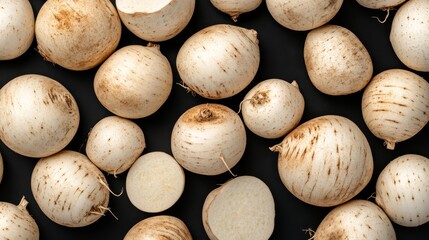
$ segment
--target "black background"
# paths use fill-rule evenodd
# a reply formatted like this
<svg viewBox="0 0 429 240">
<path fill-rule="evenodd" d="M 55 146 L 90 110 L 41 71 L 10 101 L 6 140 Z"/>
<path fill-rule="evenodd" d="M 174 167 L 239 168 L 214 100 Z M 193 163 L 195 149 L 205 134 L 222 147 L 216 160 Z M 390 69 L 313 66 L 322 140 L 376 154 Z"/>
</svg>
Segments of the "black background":
<svg viewBox="0 0 429 240">
<path fill-rule="evenodd" d="M 164 151 L 171 154 L 170 141 L 171 131 L 176 120 L 187 109 L 200 103 L 215 102 L 224 104 L 238 111 L 240 102 L 247 91 L 257 83 L 268 78 L 280 78 L 290 82 L 296 79 L 306 102 L 306 106 L 302 122 L 321 115 L 332 114 L 342 115 L 354 121 L 366 135 L 372 148 L 375 166 L 372 180 L 355 199 L 367 199 L 375 190 L 375 182 L 379 173 L 388 162 L 403 154 L 414 153 L 429 157 L 429 127 L 427 126 L 413 138 L 398 144 L 393 152 L 384 148 L 383 141 L 372 136 L 363 121 L 360 106 L 362 91 L 348 96 L 334 97 L 320 93 L 312 86 L 305 69 L 303 57 L 303 45 L 307 32 L 300 32 L 289 30 L 276 23 L 269 13 L 264 1 L 256 11 L 241 15 L 235 23 L 225 14 L 214 8 L 208 0 L 196 0 L 195 11 L 190 23 L 179 35 L 172 39 L 161 43 L 161 51 L 169 60 L 173 69 L 175 83 L 181 82 L 175 66 L 176 54 L 183 42 L 194 33 L 207 26 L 219 23 L 226 23 L 254 29 L 258 32 L 261 54 L 260 68 L 253 82 L 243 91 L 237 95 L 223 100 L 209 100 L 187 93 L 185 89 L 175 84 L 168 100 L 158 112 L 146 118 L 135 120 L 144 131 L 147 145 L 144 153 L 155 151 Z M 232 177 L 229 173 L 213 176 L 204 176 L 186 172 L 186 186 L 183 195 L 172 208 L 157 214 L 150 214 L 140 211 L 131 204 L 125 193 L 119 197 L 111 196 L 109 206 L 119 220 L 108 214 L 90 226 L 78 228 L 64 227 L 50 221 L 41 211 L 34 200 L 30 187 L 31 172 L 38 159 L 27 158 L 14 153 L 1 143 L 0 150 L 4 159 L 5 171 L 3 180 L 0 186 L 0 200 L 18 204 L 23 194 L 29 201 L 28 209 L 36 221 L 40 229 L 40 239 L 122 239 L 130 228 L 139 221 L 150 216 L 164 214 L 177 216 L 186 223 L 195 239 L 207 239 L 201 220 L 201 211 L 204 200 L 208 193 Z M 257 136 L 248 131 L 247 149 L 242 159 L 232 170 L 236 175 L 256 175 L 269 186 L 275 199 L 276 207 L 276 223 L 272 239 L 307 239 L 311 237 L 302 230 L 310 228 L 315 230 L 322 219 L 332 208 L 315 207 L 300 201 L 290 194 L 282 184 L 277 172 L 277 153 L 270 152 L 268 148 L 280 142 L 283 138 L 268 140 Z M 84 153 L 84 145 L 90 128 L 103 117 L 111 115 L 98 101 L 93 90 L 93 79 L 97 68 L 80 72 L 67 70 L 44 60 L 36 51 L 35 39 L 30 49 L 22 56 L 14 60 L 0 62 L 0 81 L 2 86 L 11 79 L 24 74 L 33 73 L 45 75 L 62 83 L 75 97 L 80 109 L 81 123 L 75 138 L 66 148 Z M 383 24 L 378 22 L 374 17 L 384 18 L 386 11 L 366 9 L 353 0 L 345 0 L 338 14 L 330 23 L 340 25 L 347 28 L 356 34 L 369 51 L 373 61 L 375 74 L 387 69 L 396 68 L 408 69 L 396 58 L 389 41 L 389 35 L 391 22 L 396 11 L 391 11 L 389 19 Z M 416 228 L 406 228 L 394 224 L 398 239 L 429 239 L 429 227 L 428 223 Z M 146 45 L 146 42 L 137 38 L 124 27 L 119 47 L 134 44 Z M 116 178 L 111 175 L 106 175 L 111 188 L 115 193 L 125 187 L 126 172 Z M 44 1 L 40 0 L 31 0 L 34 12 L 37 13 Z M 416 72 L 428 81 L 429 73 Z"/>
</svg>

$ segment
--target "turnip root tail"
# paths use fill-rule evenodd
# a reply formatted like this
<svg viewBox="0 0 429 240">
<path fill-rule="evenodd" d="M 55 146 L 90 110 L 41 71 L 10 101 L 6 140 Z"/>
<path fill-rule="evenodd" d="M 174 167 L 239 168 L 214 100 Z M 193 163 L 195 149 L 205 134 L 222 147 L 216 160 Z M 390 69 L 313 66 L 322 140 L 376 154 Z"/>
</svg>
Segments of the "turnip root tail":
<svg viewBox="0 0 429 240">
<path fill-rule="evenodd" d="M 367 200 L 376 199 L 376 192 L 373 192 L 367 199 Z"/>
<path fill-rule="evenodd" d="M 385 18 L 383 20 L 379 20 L 381 19 L 375 16 L 371 17 L 373 18 L 376 18 L 380 24 L 381 22 L 382 24 L 386 22 L 390 14 L 390 10 L 393 10 L 393 8 L 389 7 L 385 8 L 382 8 L 383 11 L 387 11 Z"/>
<path fill-rule="evenodd" d="M 281 143 L 276 145 L 275 145 L 271 147 L 269 147 L 269 151 L 270 150 L 274 152 L 281 152 L 282 148 L 282 144 Z"/>
<path fill-rule="evenodd" d="M 395 148 L 395 142 L 390 141 L 386 140 L 384 143 L 387 149 L 390 150 L 394 150 Z"/>
<path fill-rule="evenodd" d="M 299 89 L 299 86 L 297 82 L 295 81 L 297 80 L 293 80 L 291 83 L 291 85 Z"/>
<path fill-rule="evenodd" d="M 194 92 L 190 87 L 186 86 L 187 85 L 183 82 L 180 83 L 176 83 L 176 84 L 185 89 L 187 93 L 191 93 L 192 96 L 196 96 L 195 90 Z"/>
<path fill-rule="evenodd" d="M 313 240 L 314 238 L 315 231 L 313 229 L 309 228 L 305 229 L 302 229 L 303 232 L 304 230 L 305 234 L 308 234 L 310 238 L 307 239 L 309 240 Z"/>
<path fill-rule="evenodd" d="M 29 202 L 25 199 L 25 197 L 24 195 L 21 199 L 19 205 L 18 203 L 18 208 L 22 211 L 27 211 L 26 208 Z"/>
<path fill-rule="evenodd" d="M 98 215 L 105 216 L 104 212 L 105 213 L 107 210 L 117 221 L 118 219 L 118 217 L 112 212 L 110 208 L 102 206 L 103 205 L 100 205 L 94 208 L 98 210 L 96 211 L 91 211 L 88 213 Z"/>
<path fill-rule="evenodd" d="M 99 178 L 99 180 L 100 184 L 107 188 L 107 189 L 110 193 L 116 197 L 118 197 L 122 195 L 124 190 L 122 187 L 120 194 L 119 192 L 119 194 L 115 194 L 109 187 L 107 183 L 104 181 L 102 180 L 104 179 Z"/>
<path fill-rule="evenodd" d="M 239 109 L 237 113 L 238 114 L 241 112 L 243 103 L 247 101 L 251 101 L 253 99 L 243 99 L 239 104 Z"/>
<path fill-rule="evenodd" d="M 229 172 L 233 177 L 237 177 L 237 175 L 232 172 L 232 171 L 226 162 L 222 153 L 221 152 L 220 159 L 223 163 Z"/>
</svg>

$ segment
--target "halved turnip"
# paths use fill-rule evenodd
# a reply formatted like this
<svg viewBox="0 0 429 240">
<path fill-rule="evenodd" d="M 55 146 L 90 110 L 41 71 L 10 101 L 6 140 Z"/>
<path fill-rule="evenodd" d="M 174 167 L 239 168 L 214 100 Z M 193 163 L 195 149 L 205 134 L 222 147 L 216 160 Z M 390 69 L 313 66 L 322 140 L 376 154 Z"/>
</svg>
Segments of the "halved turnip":
<svg viewBox="0 0 429 240">
<path fill-rule="evenodd" d="M 335 115 L 326 115 L 311 119 L 298 126 L 285 137 L 281 143 L 272 147 L 271 150 L 279 152 L 278 161 L 278 169 L 281 180 L 288 190 L 297 198 L 309 204 L 326 207 L 339 205 L 355 197 L 369 182 L 373 173 L 373 159 L 370 146 L 364 134 L 356 124 L 347 118 Z"/>
<path fill-rule="evenodd" d="M 406 154 L 398 157 L 393 160 L 386 165 L 378 177 L 376 185 L 376 203 L 383 209 L 393 222 L 406 227 L 414 227 L 422 225 L 429 222 L 429 159 L 423 156 L 415 154 Z"/>
<path fill-rule="evenodd" d="M 246 147 L 246 133 L 244 124 L 238 114 L 228 107 L 224 105 L 212 103 L 196 105 L 189 109 L 182 114 L 176 122 L 172 131 L 171 140 L 171 149 L 174 157 L 182 167 L 194 173 L 206 175 L 217 175 L 226 172 L 235 166 L 241 159 Z"/>
<path fill-rule="evenodd" d="M 31 190 L 38 205 L 44 214 L 52 221 L 60 225 L 71 227 L 83 227 L 91 224 L 97 221 L 108 210 L 109 197 L 110 195 L 106 179 L 102 172 L 84 155 L 78 152 L 68 150 L 64 150 L 53 155 L 40 159 L 34 167 L 31 178 Z"/>
<path fill-rule="evenodd" d="M 311 239 L 317 240 L 340 239 L 350 239 L 371 240 L 375 239 L 382 240 L 396 240 L 396 235 L 395 230 L 387 215 L 384 213 L 382 209 L 372 202 L 365 200 L 351 200 L 332 209 L 325 217 L 319 225 L 314 235 Z"/>
<path fill-rule="evenodd" d="M 240 176 L 226 182 L 220 187 L 211 191 L 204 202 L 202 214 L 203 225 L 208 236 L 211 240 L 224 239 L 247 239 L 260 240 L 269 239 L 273 232 L 275 223 L 275 203 L 270 189 L 263 181 L 256 177 L 252 176 Z"/>
<path fill-rule="evenodd" d="M 402 69 L 390 69 L 377 74 L 370 82 L 363 93 L 362 100 L 362 108 L 363 118 L 370 131 L 377 137 L 385 141 L 387 148 L 393 150 L 396 143 L 404 141 L 416 135 L 429 121 L 429 83 L 422 77 L 410 71 Z"/>
<path fill-rule="evenodd" d="M 38 226 L 34 218 L 30 214 L 27 210 L 28 201 L 23 197 L 18 205 L 13 204 L 8 202 L 0 202 L 0 235 L 1 239 L 17 239 L 34 240 L 38 240 L 40 235 Z"/>
<path fill-rule="evenodd" d="M 70 143 L 77 131 L 79 125 L 80 119 L 79 109 L 75 100 L 71 93 L 59 82 L 46 76 L 34 74 L 26 74 L 15 78 L 6 83 L 0 90 L 0 133 L 1 140 L 11 149 L 19 154 L 30 157 L 45 157 L 60 151 Z"/>
</svg>

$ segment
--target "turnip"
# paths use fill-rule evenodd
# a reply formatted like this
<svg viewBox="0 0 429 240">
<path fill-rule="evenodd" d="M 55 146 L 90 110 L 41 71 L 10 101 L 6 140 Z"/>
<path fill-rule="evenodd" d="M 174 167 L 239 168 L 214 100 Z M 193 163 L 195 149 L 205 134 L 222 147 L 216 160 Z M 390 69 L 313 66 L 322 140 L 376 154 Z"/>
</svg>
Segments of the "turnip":
<svg viewBox="0 0 429 240">
<path fill-rule="evenodd" d="M 429 1 L 425 0 L 409 0 L 401 6 L 395 15 L 391 26 L 390 39 L 394 52 L 400 60 L 403 63 L 408 67 L 416 71 L 429 72 L 429 30 L 428 26 L 429 22 Z"/>
<path fill-rule="evenodd" d="M 298 85 L 295 80 L 291 83 L 281 79 L 267 79 L 254 86 L 245 96 L 241 106 L 243 119 L 246 126 L 254 133 L 259 136 L 266 138 L 277 138 L 283 136 L 297 126 L 303 115 L 305 102 L 303 96 L 299 90 Z"/>
<path fill-rule="evenodd" d="M 177 69 L 181 79 L 188 88 L 197 94 L 205 98 L 212 99 L 222 99 L 230 97 L 238 93 L 248 86 L 255 76 L 259 67 L 260 58 L 260 54 L 257 36 L 257 31 L 227 24 L 215 24 L 199 31 L 186 40 L 180 48 L 176 60 Z"/>
<path fill-rule="evenodd" d="M 83 227 L 91 224 L 97 221 L 108 210 L 109 196 L 109 191 L 106 180 L 102 172 L 84 155 L 78 152 L 68 150 L 64 150 L 53 155 L 40 159 L 34 167 L 31 178 L 31 190 L 38 205 L 44 214 L 52 221 L 60 225 L 71 227 Z"/>
<path fill-rule="evenodd" d="M 373 161 L 371 149 L 365 136 L 357 125 L 352 121 L 347 118 L 336 115 L 327 115 L 314 118 L 307 121 L 297 127 L 292 131 L 288 133 L 281 143 L 272 147 L 271 150 L 279 152 L 278 161 L 278 169 L 281 180 L 288 190 L 297 198 L 309 204 L 326 207 L 338 205 L 351 199 L 359 193 L 370 181 L 373 171 Z"/>
<path fill-rule="evenodd" d="M 55 153 L 61 150 L 70 143 L 77 131 L 80 119 L 79 110 L 76 101 L 69 91 L 61 84 L 57 81 L 46 76 L 34 74 L 25 74 L 17 77 L 11 80 L 0 89 L 0 132 L 0 138 L 4 144 L 17 153 L 25 156 L 34 157 L 44 157 Z"/>
<path fill-rule="evenodd" d="M 150 0 L 137 1 L 133 0 L 116 0 L 116 6 L 123 24 L 134 34 L 145 41 L 158 42 L 168 40 L 179 34 L 188 24 L 193 14 L 195 7 L 195 0 L 158 0 L 154 1 Z"/>
<path fill-rule="evenodd" d="M 210 0 L 214 7 L 223 12 L 231 16 L 232 20 L 236 22 L 238 17 L 242 14 L 245 13 L 253 11 L 261 5 L 262 1 L 263 0 L 214 0 Z"/>
<path fill-rule="evenodd" d="M 248 239 L 259 240 L 269 239 L 273 232 L 275 223 L 275 202 L 269 187 L 259 178 L 252 176 L 239 176 L 227 182 L 220 187 L 211 191 L 204 202 L 202 214 L 203 221 L 203 225 L 208 236 L 211 240 L 224 239 Z"/>
<path fill-rule="evenodd" d="M 370 131 L 377 137 L 384 140 L 388 149 L 394 149 L 396 143 L 409 139 L 418 133 L 429 121 L 429 83 L 422 77 L 410 71 L 402 69 L 390 69 L 377 74 L 371 81 L 366 88 L 362 97 L 362 106 L 363 118 Z"/>
<path fill-rule="evenodd" d="M 396 235 L 394 227 L 389 219 L 382 209 L 372 202 L 365 200 L 352 200 L 334 208 L 327 214 L 318 227 L 314 236 L 310 239 L 317 240 L 339 239 L 358 240 L 371 240 L 375 239 L 382 240 L 396 240 Z"/>
<path fill-rule="evenodd" d="M 182 114 L 176 122 L 173 128 L 171 138 L 171 149 L 174 157 L 182 167 L 194 173 L 206 175 L 218 175 L 232 169 L 240 160 L 246 148 L 246 132 L 244 124 L 238 114 L 228 107 L 224 105 L 212 103 L 196 105 L 189 109 Z"/>
<path fill-rule="evenodd" d="M 144 133 L 140 126 L 130 120 L 115 116 L 109 116 L 99 120 L 90 131 L 86 145 L 86 154 L 91 161 L 100 169 L 114 175 L 122 173 L 127 170 L 142 153 L 146 146 Z"/>
<path fill-rule="evenodd" d="M 36 222 L 32 216 L 31 216 L 26 208 L 29 202 L 23 197 L 18 205 L 13 204 L 8 202 L 0 202 L 0 235 L 1 239 L 13 239 L 34 240 L 38 240 L 40 235 L 38 226 Z"/>
<path fill-rule="evenodd" d="M 376 203 L 383 209 L 393 222 L 406 227 L 414 227 L 422 225 L 429 222 L 429 159 L 423 156 L 415 154 L 406 154 L 398 157 L 393 160 L 386 165 L 378 177 L 376 184 Z"/>
<path fill-rule="evenodd" d="M 304 31 L 314 29 L 327 23 L 336 15 L 342 6 L 343 0 L 266 0 L 266 4 L 269 12 L 276 22 L 277 22 L 284 27 L 297 31 Z"/>
<path fill-rule="evenodd" d="M 133 226 L 127 233 L 124 238 L 124 240 L 139 240 L 143 239 L 160 240 L 170 239 L 179 240 L 192 240 L 191 234 L 188 228 L 184 222 L 180 219 L 176 217 L 168 215 L 159 215 L 146 218 L 142 220 Z"/>
<path fill-rule="evenodd" d="M 389 9 L 399 5 L 408 0 L 356 0 L 361 6 L 372 9 Z"/>
<path fill-rule="evenodd" d="M 2 0 L 0 3 L 0 60 L 8 60 L 17 58 L 26 52 L 32 44 L 34 37 L 34 31 L 35 19 L 32 7 L 28 0 Z"/>
<path fill-rule="evenodd" d="M 158 151 L 145 154 L 136 160 L 127 173 L 126 182 L 126 192 L 132 204 L 141 211 L 154 213 L 163 211 L 174 205 L 183 193 L 185 185 L 185 175 L 182 168 L 172 156 L 164 152 L 160 152 Z"/>
<path fill-rule="evenodd" d="M 304 55 L 305 65 L 310 79 L 313 85 L 320 91 L 329 95 L 348 95 L 362 90 L 372 78 L 373 70 L 373 66 L 371 58 L 365 47 L 356 35 L 346 28 L 336 25 L 326 25 L 310 31 L 307 35 L 304 46 Z"/>
<path fill-rule="evenodd" d="M 119 43 L 121 35 L 121 22 L 118 14 L 114 6 L 110 0 L 83 0 L 77 1 L 65 0 L 49 0 L 43 4 L 36 18 L 35 27 L 35 34 L 37 42 L 37 48 L 39 52 L 45 59 L 61 66 L 67 69 L 80 71 L 90 69 L 98 65 L 108 57 L 116 48 Z"/>
<path fill-rule="evenodd" d="M 97 71 L 94 80 L 94 88 L 96 96 L 103 106 L 116 115 L 126 118 L 131 118 L 133 119 L 146 117 L 154 113 L 161 108 L 169 96 L 172 88 L 173 80 L 171 65 L 166 57 L 162 54 L 158 45 L 149 44 L 147 47 L 138 45 L 132 45 L 126 46 L 118 50 L 109 57 L 100 67 Z"/>
</svg>

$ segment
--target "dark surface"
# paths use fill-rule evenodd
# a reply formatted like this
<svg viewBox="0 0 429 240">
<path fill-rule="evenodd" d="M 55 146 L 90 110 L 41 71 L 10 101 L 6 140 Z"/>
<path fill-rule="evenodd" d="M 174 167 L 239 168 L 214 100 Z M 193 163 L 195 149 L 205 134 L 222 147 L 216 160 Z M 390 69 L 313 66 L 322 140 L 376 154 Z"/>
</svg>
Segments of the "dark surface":
<svg viewBox="0 0 429 240">
<path fill-rule="evenodd" d="M 306 101 L 306 106 L 302 122 L 321 115 L 330 114 L 342 115 L 351 119 L 362 129 L 371 144 L 375 165 L 373 178 L 368 185 L 356 198 L 367 199 L 375 190 L 375 180 L 385 165 L 396 157 L 409 152 L 429 157 L 428 139 L 429 127 L 427 126 L 414 138 L 398 144 L 394 152 L 384 148 L 383 142 L 372 135 L 363 122 L 360 106 L 361 92 L 349 96 L 333 97 L 318 92 L 311 84 L 305 69 L 303 57 L 303 45 L 307 32 L 297 32 L 289 30 L 277 24 L 269 14 L 264 1 L 256 11 L 240 16 L 237 23 L 213 7 L 208 0 L 197 0 L 194 14 L 188 26 L 177 36 L 171 40 L 161 43 L 161 50 L 169 59 L 174 72 L 174 83 L 180 82 L 175 65 L 175 58 L 178 50 L 185 40 L 203 27 L 218 23 L 226 23 L 254 29 L 258 32 L 261 54 L 261 63 L 258 73 L 251 85 L 238 95 L 225 100 L 213 101 L 189 94 L 186 90 L 175 84 L 169 98 L 159 111 L 147 118 L 136 120 L 145 133 L 147 147 L 144 152 L 163 151 L 170 153 L 170 134 L 176 120 L 185 110 L 200 103 L 215 102 L 222 103 L 238 111 L 239 103 L 250 88 L 260 81 L 270 78 L 280 78 L 288 81 L 297 80 Z M 197 175 L 186 171 L 186 186 L 183 195 L 175 205 L 166 211 L 156 214 L 149 214 L 140 211 L 131 204 L 125 194 L 119 197 L 111 196 L 109 206 L 119 220 L 108 214 L 90 226 L 79 228 L 67 228 L 54 223 L 44 216 L 34 200 L 30 187 L 31 173 L 37 159 L 26 158 L 12 152 L 2 143 L 0 149 L 4 158 L 5 172 L 0 188 L 0 200 L 18 204 L 23 194 L 29 201 L 28 209 L 35 219 L 40 229 L 41 239 L 122 239 L 130 228 L 139 221 L 149 216 L 164 214 L 177 216 L 186 223 L 195 239 L 207 239 L 201 220 L 201 209 L 206 195 L 220 184 L 232 177 L 227 173 L 213 177 Z M 277 153 L 270 152 L 268 148 L 280 142 L 282 138 L 270 140 L 260 138 L 248 131 L 247 149 L 241 161 L 233 169 L 234 174 L 257 176 L 269 186 L 275 199 L 276 207 L 276 224 L 272 239 L 308 239 L 309 235 L 302 230 L 310 228 L 315 230 L 322 219 L 332 209 L 312 206 L 300 201 L 290 194 L 282 184 L 277 172 Z M 36 45 L 34 40 L 32 47 L 22 56 L 14 60 L 0 62 L 0 81 L 2 86 L 10 80 L 23 74 L 34 73 L 45 75 L 62 83 L 75 97 L 80 109 L 81 123 L 77 134 L 67 149 L 84 152 L 84 146 L 87 135 L 91 127 L 102 118 L 111 115 L 98 101 L 94 93 L 92 82 L 97 68 L 81 72 L 70 71 L 44 61 L 35 49 Z M 355 0 L 345 0 L 341 10 L 331 22 L 348 28 L 357 35 L 369 51 L 374 64 L 374 74 L 390 68 L 406 68 L 393 53 L 388 37 L 394 10 L 385 24 L 380 24 L 373 16 L 384 17 L 387 12 L 362 8 Z M 414 228 L 407 228 L 394 225 L 399 240 L 409 239 L 420 240 L 429 239 L 429 224 Z M 115 178 L 110 175 L 106 175 L 111 188 L 115 193 L 125 187 L 126 172 Z M 119 47 L 131 44 L 148 44 L 124 29 Z M 31 3 L 36 14 L 44 1 L 32 0 Z M 417 73 L 428 81 L 429 73 Z"/>
</svg>

